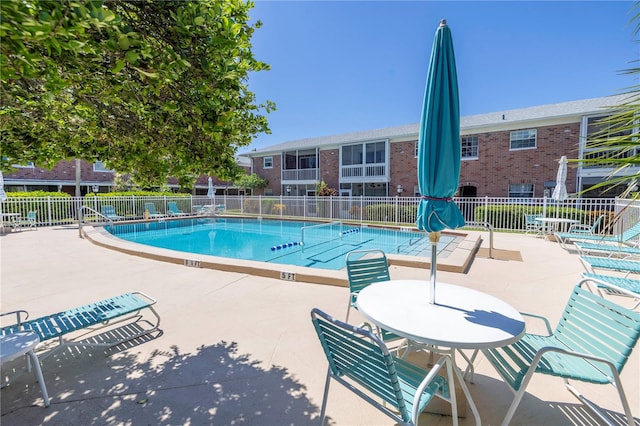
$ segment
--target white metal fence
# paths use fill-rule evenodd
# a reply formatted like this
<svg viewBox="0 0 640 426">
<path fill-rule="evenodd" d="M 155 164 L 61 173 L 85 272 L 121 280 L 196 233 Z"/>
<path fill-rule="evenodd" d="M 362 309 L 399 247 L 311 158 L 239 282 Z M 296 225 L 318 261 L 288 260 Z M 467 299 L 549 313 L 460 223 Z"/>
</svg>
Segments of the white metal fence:
<svg viewBox="0 0 640 426">
<path fill-rule="evenodd" d="M 10 197 L 0 205 L 2 214 L 16 213 L 25 218 L 30 210 L 36 212 L 38 226 L 47 226 L 77 223 L 79 210 L 86 205 L 83 221 L 105 221 L 104 216 L 85 214 L 89 209 L 100 213 L 104 205 L 113 206 L 117 214 L 127 219 L 140 219 L 144 217 L 145 203 L 153 203 L 158 213 L 168 213 L 168 202 L 175 202 L 180 210 L 186 213 L 194 213 L 201 210 L 201 206 L 218 206 L 218 211 L 224 211 L 226 215 L 237 215 L 263 217 L 297 218 L 312 220 L 337 220 L 370 223 L 381 223 L 402 226 L 414 226 L 419 197 L 319 197 L 297 196 L 219 196 L 210 199 L 205 196 L 179 196 L 145 197 L 138 196 L 66 197 L 26 198 Z M 559 217 L 577 220 L 590 226 L 601 214 L 605 215 L 600 232 L 620 232 L 640 220 L 640 202 L 626 199 L 575 199 L 559 202 L 546 198 L 482 198 L 460 197 L 455 199 L 467 222 L 484 223 L 499 231 L 522 231 L 524 227 L 524 214 L 538 214 L 548 217 Z"/>
</svg>

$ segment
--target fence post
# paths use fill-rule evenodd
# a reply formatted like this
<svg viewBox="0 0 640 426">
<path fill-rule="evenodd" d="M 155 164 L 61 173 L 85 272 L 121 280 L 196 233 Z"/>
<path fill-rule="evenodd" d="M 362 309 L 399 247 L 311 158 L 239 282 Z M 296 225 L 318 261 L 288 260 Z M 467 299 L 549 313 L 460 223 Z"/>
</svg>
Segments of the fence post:
<svg viewBox="0 0 640 426">
<path fill-rule="evenodd" d="M 47 199 L 47 219 L 46 221 L 50 227 L 52 224 L 52 217 L 51 200 L 51 196 L 48 196 Z"/>
<path fill-rule="evenodd" d="M 487 223 L 488 223 L 488 213 L 489 197 L 487 196 L 485 196 L 484 216 L 483 221 Z"/>
</svg>

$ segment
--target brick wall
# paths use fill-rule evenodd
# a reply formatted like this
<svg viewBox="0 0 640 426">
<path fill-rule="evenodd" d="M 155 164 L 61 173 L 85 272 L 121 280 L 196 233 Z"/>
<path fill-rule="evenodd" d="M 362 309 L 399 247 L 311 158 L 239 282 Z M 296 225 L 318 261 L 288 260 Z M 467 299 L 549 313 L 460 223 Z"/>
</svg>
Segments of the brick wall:
<svg viewBox="0 0 640 426">
<path fill-rule="evenodd" d="M 320 150 L 320 173 L 321 179 L 326 183 L 329 188 L 339 189 L 339 172 L 340 168 L 339 157 L 339 149 Z"/>
<path fill-rule="evenodd" d="M 268 180 L 267 188 L 271 188 L 273 191 L 273 195 L 281 195 L 281 155 L 270 155 L 266 157 L 273 157 L 273 167 L 265 169 L 263 157 L 257 157 L 253 159 L 254 165 L 254 172 L 260 177 Z M 254 191 L 255 195 L 263 195 L 265 190 L 262 189 Z"/>
<path fill-rule="evenodd" d="M 466 185 L 477 186 L 477 196 L 504 197 L 508 196 L 508 184 L 533 183 L 536 197 L 544 196 L 544 181 L 555 181 L 558 167 L 558 160 L 563 154 L 570 158 L 577 158 L 578 154 L 579 128 L 579 122 L 565 125 L 541 127 L 537 127 L 537 148 L 512 151 L 509 150 L 510 140 L 510 131 L 478 134 L 478 160 L 463 160 L 461 164 L 460 185 Z M 566 184 L 568 192 L 575 192 L 577 181 L 577 169 L 568 167 Z"/>
<path fill-rule="evenodd" d="M 389 195 L 393 196 L 397 194 L 397 185 L 402 185 L 403 189 L 402 196 L 414 196 L 414 186 L 417 185 L 417 159 L 415 156 L 415 148 L 416 140 L 403 142 L 395 142 L 390 144 L 390 172 Z"/>
</svg>

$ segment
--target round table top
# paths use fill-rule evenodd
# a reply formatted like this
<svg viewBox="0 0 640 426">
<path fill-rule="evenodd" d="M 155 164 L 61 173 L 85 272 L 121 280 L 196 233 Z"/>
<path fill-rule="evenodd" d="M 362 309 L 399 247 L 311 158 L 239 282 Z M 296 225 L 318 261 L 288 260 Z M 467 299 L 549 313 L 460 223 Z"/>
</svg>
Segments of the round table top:
<svg viewBox="0 0 640 426">
<path fill-rule="evenodd" d="M 504 301 L 485 293 L 464 287 L 438 282 L 436 284 L 435 304 L 429 303 L 429 282 L 425 280 L 392 280 L 372 284 L 361 290 L 357 298 L 358 309 L 367 319 L 386 330 L 418 342 L 460 349 L 480 349 L 504 346 L 518 340 L 525 333 L 525 324 L 521 314 Z"/>
<path fill-rule="evenodd" d="M 12 333 L 4 336 L 0 336 L 0 362 L 7 362 L 27 353 L 35 348 L 40 341 L 38 335 L 33 331 L 25 331 L 23 332 Z"/>
<path fill-rule="evenodd" d="M 540 222 L 557 223 L 568 223 L 575 224 L 580 223 L 580 221 L 575 219 L 562 218 L 544 217 L 538 217 L 540 218 L 535 218 L 535 220 Z"/>
</svg>

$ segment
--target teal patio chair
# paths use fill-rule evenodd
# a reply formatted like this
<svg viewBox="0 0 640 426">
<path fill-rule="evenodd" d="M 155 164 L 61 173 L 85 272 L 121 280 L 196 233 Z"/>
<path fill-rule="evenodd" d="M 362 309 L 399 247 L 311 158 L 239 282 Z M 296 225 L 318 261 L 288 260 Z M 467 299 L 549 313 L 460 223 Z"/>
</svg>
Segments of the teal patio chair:
<svg viewBox="0 0 640 426">
<path fill-rule="evenodd" d="M 541 214 L 524 214 L 525 234 L 534 234 L 537 236 L 542 236 L 544 229 L 542 222 L 535 220 L 544 216 Z"/>
<path fill-rule="evenodd" d="M 600 215 L 593 223 L 591 226 L 584 224 L 574 224 L 570 226 L 567 232 L 577 234 L 584 234 L 593 235 L 598 234 L 598 230 L 600 225 L 606 215 Z"/>
<path fill-rule="evenodd" d="M 113 205 L 104 205 L 102 206 L 101 207 L 101 211 L 102 215 L 106 217 L 107 219 L 116 221 L 119 220 L 124 219 L 124 217 L 117 214 L 115 209 Z"/>
<path fill-rule="evenodd" d="M 22 218 L 15 222 L 15 229 L 20 230 L 25 227 L 31 230 L 37 230 L 37 215 L 36 211 L 28 211 L 26 218 Z"/>
<path fill-rule="evenodd" d="M 581 287 L 583 280 L 575 286 L 555 331 L 552 332 L 549 323 L 545 318 L 534 316 L 544 320 L 549 335 L 526 334 L 517 342 L 501 348 L 482 350 L 485 356 L 516 395 L 502 423 L 505 426 L 509 424 L 534 374 L 539 373 L 563 378 L 567 389 L 605 422 L 610 423 L 606 415 L 596 406 L 585 398 L 568 380 L 600 384 L 612 384 L 617 390 L 629 426 L 634 426 L 634 419 L 624 392 L 619 375 L 627 361 L 640 336 L 640 314 L 609 301 Z"/>
<path fill-rule="evenodd" d="M 155 204 L 151 202 L 146 202 L 148 203 L 144 203 L 144 207 L 145 211 L 147 211 L 149 215 L 149 218 L 162 218 L 167 216 L 164 214 L 158 213 L 156 209 Z"/>
<path fill-rule="evenodd" d="M 357 297 L 360 291 L 369 285 L 377 282 L 391 280 L 388 265 L 388 261 L 384 251 L 377 249 L 369 249 L 367 250 L 354 250 L 346 254 L 346 263 L 350 295 L 345 320 L 348 323 L 351 307 L 357 309 Z M 380 329 L 379 333 L 384 342 L 388 342 L 403 340 L 405 339 L 387 331 Z"/>
<path fill-rule="evenodd" d="M 453 425 L 458 425 L 457 408 L 453 375 L 453 365 L 449 356 L 442 356 L 429 371 L 392 355 L 384 343 L 379 337 L 368 330 L 356 327 L 333 318 L 315 307 L 311 312 L 311 319 L 329 365 L 324 390 L 320 419 L 320 425 L 324 426 L 325 415 L 330 384 L 333 379 L 397 422 L 403 425 L 416 425 L 420 414 L 435 396 L 451 403 Z M 446 371 L 446 378 L 437 374 L 443 367 Z"/>
<path fill-rule="evenodd" d="M 170 216 L 185 216 L 188 214 L 186 213 L 181 211 L 178 207 L 176 202 L 168 202 L 167 204 L 168 212 Z"/>
</svg>

